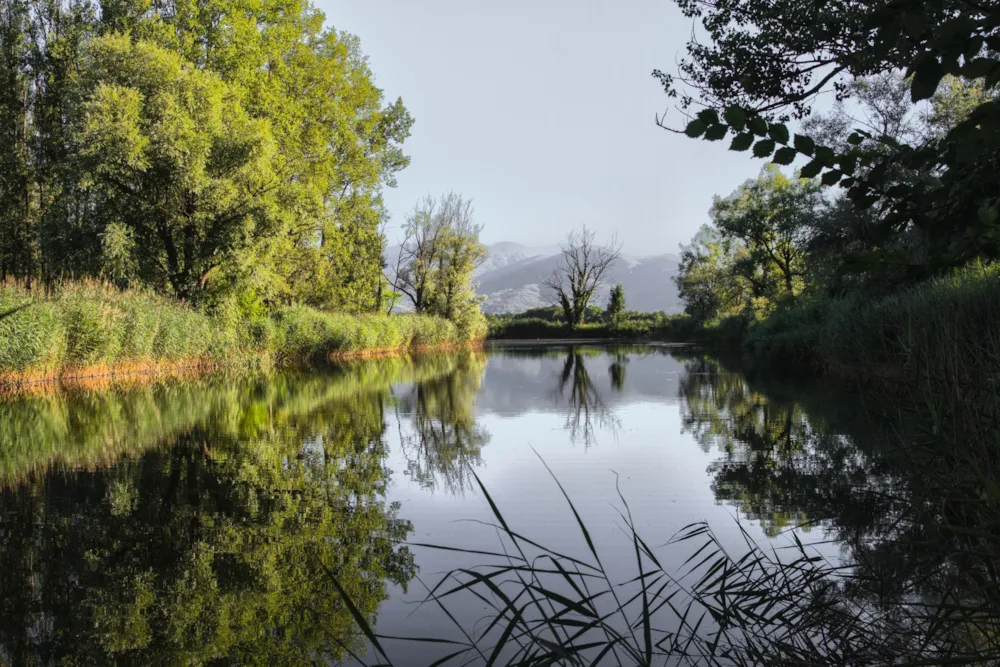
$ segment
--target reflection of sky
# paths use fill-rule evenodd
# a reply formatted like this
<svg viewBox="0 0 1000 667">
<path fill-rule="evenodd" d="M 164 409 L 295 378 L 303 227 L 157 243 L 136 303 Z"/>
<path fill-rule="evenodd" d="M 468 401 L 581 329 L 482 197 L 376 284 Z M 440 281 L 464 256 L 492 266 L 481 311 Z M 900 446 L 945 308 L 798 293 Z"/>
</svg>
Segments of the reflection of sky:
<svg viewBox="0 0 1000 667">
<path fill-rule="evenodd" d="M 684 371 L 681 363 L 665 355 L 631 357 L 623 392 L 613 390 L 607 369 L 612 359 L 604 354 L 584 359 L 595 389 L 615 418 L 595 425 L 590 447 L 571 440 L 567 425 L 568 404 L 557 388 L 565 357 L 534 359 L 491 355 L 477 399 L 477 424 L 492 435 L 477 472 L 511 528 L 561 553 L 584 558 L 587 546 L 561 493 L 535 452 L 542 457 L 565 488 L 587 526 L 606 567 L 625 581 L 636 574 L 632 541 L 622 533 L 615 474 L 642 537 L 654 550 L 689 523 L 706 520 L 732 553 L 742 553 L 737 507 L 716 503 L 707 469 L 719 452 L 706 453 L 689 433 L 681 433 L 682 404 L 678 400 L 678 381 Z M 405 476 L 406 462 L 400 452 L 398 422 L 390 412 L 387 433 L 390 451 L 388 466 L 394 473 L 388 499 L 402 502 L 401 517 L 414 522 L 413 541 L 494 551 L 499 543 L 493 530 L 468 520 L 494 520 L 481 491 L 467 487 L 464 496 L 429 490 Z M 396 598 L 382 605 L 378 630 L 384 634 L 448 636 L 453 628 L 447 620 L 423 611 L 406 618 L 413 608 Z M 416 556 L 424 582 L 436 583 L 443 571 L 476 564 L 469 556 L 417 548 Z M 689 544 L 657 550 L 662 562 L 680 565 L 696 549 Z M 769 542 L 758 523 L 743 519 L 743 525 L 760 545 Z M 462 601 L 470 605 L 457 610 L 464 618 L 485 613 L 478 601 Z M 414 580 L 406 600 L 419 599 L 424 589 Z M 437 648 L 413 658 L 413 664 L 425 664 L 423 657 L 443 655 Z M 774 541 L 781 546 L 792 541 L 785 535 Z M 824 549 L 828 557 L 836 556 L 836 548 Z M 823 539 L 816 530 L 811 538 Z M 420 647 L 407 646 L 408 653 Z"/>
</svg>

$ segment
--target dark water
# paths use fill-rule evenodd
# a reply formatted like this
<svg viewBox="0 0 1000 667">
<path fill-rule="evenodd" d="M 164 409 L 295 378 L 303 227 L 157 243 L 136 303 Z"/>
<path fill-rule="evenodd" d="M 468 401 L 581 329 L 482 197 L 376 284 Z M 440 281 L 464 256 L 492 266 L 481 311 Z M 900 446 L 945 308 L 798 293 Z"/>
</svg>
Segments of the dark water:
<svg viewBox="0 0 1000 667">
<path fill-rule="evenodd" d="M 321 372 L 248 380 L 226 378 L 125 389 L 6 399 L 0 406 L 0 664 L 69 664 L 336 663 L 365 646 L 337 585 L 383 635 L 456 638 L 455 625 L 440 609 L 416 605 L 445 570 L 477 564 L 470 554 L 414 546 L 418 542 L 490 551 L 498 545 L 493 514 L 473 474 L 474 470 L 511 527 L 563 553 L 580 554 L 588 549 L 572 513 L 543 461 L 564 486 L 608 568 L 626 577 L 634 563 L 633 542 L 622 533 L 620 489 L 645 540 L 660 546 L 685 525 L 705 519 L 728 549 L 746 548 L 743 530 L 758 544 L 785 548 L 797 537 L 833 564 L 896 532 L 906 496 L 893 487 L 893 468 L 874 451 L 880 438 L 855 400 L 820 383 L 795 385 L 758 375 L 751 378 L 691 350 L 663 347 L 552 347 L 373 361 Z M 441 645 L 384 641 L 396 664 L 427 664 L 447 652 Z M 451 614 L 474 627 L 489 615 L 486 605 L 471 597 L 454 601 Z M 691 553 L 667 549 L 665 557 L 681 564 Z"/>
</svg>

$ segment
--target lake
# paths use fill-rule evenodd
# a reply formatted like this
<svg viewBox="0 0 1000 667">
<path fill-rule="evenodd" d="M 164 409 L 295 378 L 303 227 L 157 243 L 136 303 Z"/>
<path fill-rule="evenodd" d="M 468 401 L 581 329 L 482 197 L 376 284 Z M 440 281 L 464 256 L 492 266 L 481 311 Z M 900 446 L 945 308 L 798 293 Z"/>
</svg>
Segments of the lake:
<svg viewBox="0 0 1000 667">
<path fill-rule="evenodd" d="M 646 580 L 649 594 L 705 589 L 687 620 L 680 596 L 657 608 L 665 623 L 651 628 L 659 655 L 682 650 L 676 637 L 699 634 L 713 638 L 726 623 L 710 611 L 712 591 L 744 601 L 751 581 L 830 597 L 829 576 L 844 566 L 857 573 L 860 556 L 904 597 L 921 570 L 921 596 L 946 556 L 903 558 L 914 542 L 903 539 L 915 502 L 897 458 L 885 454 L 886 437 L 900 422 L 876 413 L 875 404 L 823 381 L 794 382 L 681 346 L 563 346 L 513 347 L 350 363 L 328 369 L 249 378 L 219 377 L 14 396 L 0 400 L 0 662 L 18 665 L 76 664 L 327 663 L 385 661 L 357 628 L 354 612 L 368 620 L 393 664 L 425 665 L 462 648 L 459 644 L 392 639 L 402 637 L 462 642 L 483 633 L 487 653 L 507 623 L 490 624 L 505 605 L 487 580 L 531 598 L 530 587 L 518 586 L 525 569 L 496 570 L 516 561 L 518 549 L 553 584 L 537 586 L 553 596 L 586 598 L 546 553 L 568 557 L 560 564 L 585 569 L 596 559 L 622 600 L 608 593 L 594 608 L 628 607 L 616 629 L 644 647 L 643 627 L 624 618 L 645 605 L 634 580 Z M 764 609 L 760 634 L 791 624 L 794 604 L 785 599 L 779 610 Z M 868 598 L 851 612 L 881 624 L 891 615 Z M 821 571 L 798 580 L 787 576 L 805 552 Z M 474 583 L 436 603 L 425 598 L 447 573 L 462 568 L 437 593 Z M 607 664 L 631 664 L 625 639 L 603 658 Z M 771 560 L 751 572 L 740 559 L 755 547 Z M 637 560 L 650 568 L 646 545 L 658 561 L 659 578 L 637 572 Z M 489 656 L 473 652 L 455 657 L 477 665 Z M 514 632 L 500 662 L 516 653 Z M 496 577 L 469 580 L 470 572 L 491 572 Z M 828 655 L 844 650 L 833 635 Z"/>
</svg>

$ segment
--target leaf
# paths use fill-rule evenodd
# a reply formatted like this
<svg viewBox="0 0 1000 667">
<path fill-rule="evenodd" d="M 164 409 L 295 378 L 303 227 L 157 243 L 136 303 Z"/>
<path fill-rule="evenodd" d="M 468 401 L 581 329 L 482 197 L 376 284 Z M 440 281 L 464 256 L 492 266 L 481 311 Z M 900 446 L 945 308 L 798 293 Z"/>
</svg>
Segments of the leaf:
<svg viewBox="0 0 1000 667">
<path fill-rule="evenodd" d="M 751 118 L 748 123 L 748 129 L 758 136 L 764 136 L 767 132 L 767 123 L 761 117 L 757 116 L 758 117 Z"/>
<path fill-rule="evenodd" d="M 735 136 L 732 141 L 730 146 L 730 150 L 737 151 L 743 151 L 748 150 L 754 141 L 754 135 L 748 132 L 744 132 Z"/>
<path fill-rule="evenodd" d="M 769 136 L 778 143 L 787 144 L 790 138 L 789 131 L 785 125 L 780 123 L 778 124 L 773 124 L 769 127 L 768 132 Z"/>
<path fill-rule="evenodd" d="M 914 103 L 932 97 L 936 91 L 939 83 L 945 74 L 945 67 L 934 57 L 923 60 L 913 68 L 913 77 L 911 85 L 911 98 Z"/>
<path fill-rule="evenodd" d="M 835 154 L 833 150 L 826 146 L 818 146 L 815 151 L 815 160 L 826 166 L 831 166 L 835 159 Z"/>
<path fill-rule="evenodd" d="M 688 136 L 692 138 L 700 137 L 707 129 L 707 124 L 703 121 L 699 119 L 695 119 L 688 124 L 684 132 Z"/>
<path fill-rule="evenodd" d="M 853 173 L 856 167 L 857 159 L 857 155 L 852 154 L 842 156 L 838 164 L 842 172 L 848 174 Z"/>
<path fill-rule="evenodd" d="M 720 124 L 715 124 L 708 128 L 704 136 L 705 140 L 716 141 L 720 140 L 726 136 L 728 128 L 726 125 Z"/>
<path fill-rule="evenodd" d="M 915 8 L 905 13 L 902 18 L 904 27 L 911 38 L 916 39 L 921 38 L 927 27 L 927 23 L 925 14 L 922 6 L 918 4 Z"/>
<path fill-rule="evenodd" d="M 770 139 L 763 139 L 756 143 L 753 148 L 753 153 L 755 157 L 759 157 L 761 158 L 770 156 L 774 152 L 775 142 Z"/>
<path fill-rule="evenodd" d="M 840 180 L 843 175 L 839 170 L 832 170 L 827 172 L 822 176 L 821 181 L 823 185 L 831 186 L 835 184 Z"/>
<path fill-rule="evenodd" d="M 860 145 L 864 141 L 864 137 L 862 137 L 858 132 L 853 132 L 847 139 L 847 143 L 854 146 Z"/>
<path fill-rule="evenodd" d="M 703 121 L 708 126 L 719 124 L 719 117 L 717 112 L 713 109 L 705 109 L 697 113 L 697 118 Z"/>
<path fill-rule="evenodd" d="M 792 163 L 798 154 L 794 148 L 790 147 L 784 147 L 776 151 L 772 159 L 773 163 L 781 165 L 787 165 Z"/>
<path fill-rule="evenodd" d="M 794 146 L 797 151 L 811 157 L 815 149 L 815 143 L 813 139 L 807 136 L 796 134 L 794 138 Z"/>
<path fill-rule="evenodd" d="M 746 115 L 743 109 L 737 106 L 729 106 L 724 110 L 723 115 L 726 122 L 736 130 L 742 130 L 746 124 Z"/>
<path fill-rule="evenodd" d="M 800 178 L 814 178 L 823 170 L 823 166 L 818 160 L 813 160 L 804 166 L 800 171 Z"/>
</svg>

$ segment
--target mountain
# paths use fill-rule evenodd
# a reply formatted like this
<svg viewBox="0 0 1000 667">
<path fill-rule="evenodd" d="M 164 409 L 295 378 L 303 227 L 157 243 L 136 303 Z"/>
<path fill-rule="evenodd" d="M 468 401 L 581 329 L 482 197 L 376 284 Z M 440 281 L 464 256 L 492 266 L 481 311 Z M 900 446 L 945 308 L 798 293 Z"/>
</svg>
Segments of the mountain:
<svg viewBox="0 0 1000 667">
<path fill-rule="evenodd" d="M 476 273 L 477 293 L 487 297 L 482 309 L 488 313 L 514 313 L 555 303 L 552 294 L 542 283 L 559 265 L 561 260 L 558 247 L 535 248 L 506 242 L 487 246 L 488 258 Z M 605 307 L 611 285 L 620 282 L 624 286 L 628 310 L 679 312 L 683 310 L 673 279 L 677 272 L 679 257 L 669 254 L 642 257 L 623 256 L 611 266 L 605 278 L 605 283 L 596 293 L 593 302 L 595 306 Z"/>
<path fill-rule="evenodd" d="M 486 296 L 483 311 L 489 313 L 516 313 L 532 308 L 552 305 L 555 299 L 542 282 L 555 271 L 561 260 L 559 248 L 555 246 L 533 247 L 511 242 L 501 242 L 487 246 L 488 256 L 475 272 L 476 290 L 478 294 Z M 683 310 L 673 278 L 677 271 L 679 258 L 675 255 L 664 254 L 644 257 L 623 256 L 610 267 L 603 286 L 598 289 L 591 303 L 603 308 L 606 304 L 610 287 L 619 282 L 623 284 L 628 309 L 651 312 L 663 310 L 669 313 L 677 313 Z M 399 250 L 397 246 L 386 249 L 387 263 L 393 267 Z"/>
</svg>

